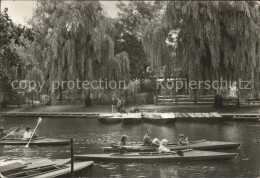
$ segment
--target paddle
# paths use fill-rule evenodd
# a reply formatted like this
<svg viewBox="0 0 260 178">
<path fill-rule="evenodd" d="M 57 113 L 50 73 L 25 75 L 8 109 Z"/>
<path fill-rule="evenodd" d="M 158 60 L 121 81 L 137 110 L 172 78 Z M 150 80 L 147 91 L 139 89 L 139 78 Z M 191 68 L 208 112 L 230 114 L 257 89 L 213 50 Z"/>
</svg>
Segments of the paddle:
<svg viewBox="0 0 260 178">
<path fill-rule="evenodd" d="M 8 134 L 0 139 L 1 140 L 2 140 L 9 136 L 14 134 L 15 133 L 20 131 L 20 128 L 17 128 L 16 130 Z"/>
<path fill-rule="evenodd" d="M 29 140 L 29 141 L 25 147 L 28 148 L 30 143 L 32 139 L 39 124 L 41 123 L 42 119 L 43 118 L 39 117 L 37 124 L 31 137 Z"/>
</svg>

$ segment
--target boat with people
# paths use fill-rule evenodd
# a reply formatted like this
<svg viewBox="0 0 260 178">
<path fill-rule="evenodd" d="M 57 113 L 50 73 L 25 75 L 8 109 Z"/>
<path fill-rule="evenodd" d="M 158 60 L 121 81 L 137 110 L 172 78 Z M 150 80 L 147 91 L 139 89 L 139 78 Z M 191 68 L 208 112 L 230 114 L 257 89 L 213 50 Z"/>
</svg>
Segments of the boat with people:
<svg viewBox="0 0 260 178">
<path fill-rule="evenodd" d="M 173 153 L 159 153 L 155 152 L 137 153 L 130 153 L 122 154 L 118 153 L 102 154 L 89 154 L 75 155 L 75 159 L 78 160 L 86 160 L 84 161 L 91 160 L 95 161 L 114 162 L 164 162 L 195 161 L 216 160 L 228 160 L 235 159 L 237 155 L 237 153 L 230 153 L 216 152 L 208 151 L 188 150 L 183 150 L 184 155 L 181 155 Z"/>
<path fill-rule="evenodd" d="M 61 145 L 69 145 L 70 143 L 70 141 L 68 140 L 57 139 L 51 138 L 39 137 L 35 137 L 37 138 L 33 138 L 30 142 L 30 145 L 48 146 Z M 8 138 L 0 140 L 0 145 L 26 145 L 28 142 L 28 140 L 24 140 L 20 138 Z"/>
<path fill-rule="evenodd" d="M 170 123 L 175 123 L 176 119 L 175 118 L 175 114 L 173 113 L 143 113 L 142 116 L 145 121 L 153 123 L 159 123 L 163 124 Z"/>
<path fill-rule="evenodd" d="M 215 141 L 200 140 L 196 141 L 189 141 L 190 147 L 191 148 L 195 150 L 219 150 L 230 149 L 234 149 L 238 148 L 241 144 L 242 143 L 235 142 L 231 142 Z M 129 152 L 146 152 L 155 151 L 155 148 L 152 146 L 146 146 L 142 144 L 139 144 L 135 145 L 128 145 L 123 147 Z M 182 150 L 187 148 L 187 145 L 180 145 L 177 143 L 167 143 L 168 148 L 173 151 L 176 150 Z M 106 152 L 117 152 L 117 149 L 116 149 L 112 147 L 103 147 L 103 151 Z"/>
<path fill-rule="evenodd" d="M 52 178 L 50 177 L 70 176 L 71 172 L 71 165 L 70 163 L 71 159 L 62 159 L 52 160 L 44 158 L 30 159 L 19 159 L 8 158 L 0 160 L 0 176 L 5 177 L 26 177 L 31 178 L 35 177 L 40 178 L 47 178 L 45 177 Z M 87 161 L 85 162 L 78 162 L 74 163 L 74 174 L 76 174 L 82 171 L 85 171 L 93 166 L 93 161 Z"/>
</svg>

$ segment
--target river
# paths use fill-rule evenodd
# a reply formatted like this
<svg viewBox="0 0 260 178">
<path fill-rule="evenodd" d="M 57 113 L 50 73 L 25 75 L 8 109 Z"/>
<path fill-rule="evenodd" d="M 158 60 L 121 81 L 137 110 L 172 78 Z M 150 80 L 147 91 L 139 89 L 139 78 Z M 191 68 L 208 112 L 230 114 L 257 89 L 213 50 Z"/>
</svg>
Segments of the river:
<svg viewBox="0 0 260 178">
<path fill-rule="evenodd" d="M 65 139 L 75 138 L 75 154 L 102 153 L 102 147 L 107 146 L 112 142 L 119 142 L 121 134 L 125 134 L 130 137 L 129 141 L 134 143 L 142 140 L 143 136 L 149 127 L 152 131 L 152 136 L 161 139 L 165 138 L 170 142 L 177 141 L 179 133 L 184 133 L 191 140 L 199 140 L 204 139 L 222 141 L 233 141 L 242 143 L 238 150 L 228 150 L 228 152 L 237 152 L 238 156 L 235 160 L 227 161 L 204 161 L 161 163 L 115 163 L 95 162 L 94 166 L 87 175 L 94 177 L 195 177 L 224 176 L 256 177 L 260 177 L 260 122 L 239 122 L 207 123 L 197 123 L 177 122 L 174 124 L 162 125 L 158 125 L 143 123 L 135 125 L 113 124 L 109 125 L 101 124 L 94 118 L 43 118 L 42 123 L 38 126 L 37 135 L 54 138 Z M 7 156 L 28 157 L 32 158 L 37 157 L 60 158 L 66 158 L 70 157 L 70 146 L 41 147 L 33 146 L 29 148 L 22 146 L 0 146 L 0 156 Z M 27 126 L 34 128 L 37 122 L 37 118 L 1 118 L 0 122 L 8 131 L 19 127 L 23 128 Z"/>
</svg>

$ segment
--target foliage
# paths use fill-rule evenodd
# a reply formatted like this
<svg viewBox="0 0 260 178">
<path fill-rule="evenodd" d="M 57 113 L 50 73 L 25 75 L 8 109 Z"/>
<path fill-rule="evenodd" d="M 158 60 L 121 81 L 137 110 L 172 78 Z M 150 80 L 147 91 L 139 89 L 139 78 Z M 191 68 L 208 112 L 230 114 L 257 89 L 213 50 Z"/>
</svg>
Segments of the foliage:
<svg viewBox="0 0 260 178">
<path fill-rule="evenodd" d="M 8 12 L 7 14 L 8 10 L 7 7 L 1 15 L 0 13 L 0 37 L 1 35 L 0 42 L 0 83 L 1 83 L 0 87 L 0 91 L 4 94 L 3 98 L 13 99 L 17 94 L 12 88 L 11 84 L 11 80 L 17 79 L 20 76 L 16 75 L 10 75 L 15 71 L 16 71 L 24 65 L 24 64 L 19 55 L 17 51 L 17 48 L 24 48 L 25 46 L 22 40 L 21 39 L 33 40 L 33 35 L 34 35 L 32 30 L 20 25 L 17 26 L 13 24 L 12 20 L 9 17 Z"/>
<path fill-rule="evenodd" d="M 43 64 L 42 68 L 46 81 L 52 82 L 53 81 L 62 81 L 77 80 L 82 81 L 86 80 L 90 81 L 94 80 L 105 79 L 111 80 L 112 74 L 125 79 L 129 78 L 128 56 L 125 52 L 115 56 L 114 49 L 115 31 L 114 20 L 109 18 L 104 17 L 104 13 L 100 3 L 97 1 L 60 1 L 56 0 L 42 1 L 40 0 L 34 12 L 34 16 L 30 21 L 30 23 L 37 33 L 34 48 L 40 49 L 36 51 L 39 64 Z M 89 91 L 68 90 L 64 93 L 75 97 L 84 94 L 89 95 Z M 43 51 L 43 55 L 38 55 Z"/>
<path fill-rule="evenodd" d="M 229 80 L 250 80 L 254 82 L 253 89 L 255 90 L 259 90 L 259 72 L 260 68 L 259 59 L 259 46 L 260 38 L 259 33 L 260 29 L 259 8 L 259 4 L 255 2 L 217 1 L 211 2 L 201 1 L 193 2 L 190 1 L 186 2 L 169 2 L 166 11 L 166 23 L 172 28 L 180 27 L 181 29 L 178 37 L 177 58 L 182 64 L 183 69 L 189 74 L 189 78 L 198 80 L 201 79 L 207 79 L 218 80 L 221 78 Z"/>
<path fill-rule="evenodd" d="M 141 39 L 141 32 L 138 30 L 143 21 L 147 21 L 151 22 L 161 19 L 161 12 L 165 3 L 166 2 L 161 2 L 157 1 L 153 2 L 137 1 L 132 1 L 126 4 L 122 2 L 118 2 L 117 6 L 121 12 L 118 13 L 116 26 L 117 34 L 116 39 L 117 39 L 115 48 L 116 52 L 120 52 L 125 51 L 129 54 L 131 78 L 144 78 L 145 70 L 148 65 L 147 61 L 147 57 L 144 50 Z"/>
</svg>

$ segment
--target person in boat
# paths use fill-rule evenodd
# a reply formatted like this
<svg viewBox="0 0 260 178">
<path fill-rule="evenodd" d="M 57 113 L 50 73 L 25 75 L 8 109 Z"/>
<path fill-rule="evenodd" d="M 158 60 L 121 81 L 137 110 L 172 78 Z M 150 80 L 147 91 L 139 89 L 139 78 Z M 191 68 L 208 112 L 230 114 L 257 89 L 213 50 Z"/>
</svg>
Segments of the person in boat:
<svg viewBox="0 0 260 178">
<path fill-rule="evenodd" d="M 33 135 L 33 132 L 32 132 L 30 127 L 26 127 L 26 129 L 23 135 L 23 140 L 28 140 L 33 136 L 33 138 L 37 138 L 37 136 L 35 134 Z"/>
<path fill-rule="evenodd" d="M 152 142 L 152 146 L 157 153 L 159 150 L 160 144 L 160 140 L 158 138 L 154 138 Z"/>
<path fill-rule="evenodd" d="M 152 135 L 151 129 L 147 129 L 146 134 L 144 136 L 143 140 L 143 144 L 146 146 L 151 146 L 152 144 L 151 133 Z"/>
<path fill-rule="evenodd" d="M 124 154 L 127 153 L 127 149 L 123 146 L 126 146 L 127 145 L 127 141 L 128 137 L 126 135 L 122 135 L 121 140 L 120 138 L 120 143 L 116 144 L 117 143 L 112 143 L 111 146 L 113 148 L 120 152 L 120 154 Z"/>
<path fill-rule="evenodd" d="M 189 144 L 188 137 L 185 138 L 184 134 L 179 134 L 179 139 L 178 144 L 181 145 L 185 145 L 189 146 Z"/>
<path fill-rule="evenodd" d="M 174 153 L 174 152 L 170 150 L 167 146 L 168 141 L 165 139 L 163 139 L 160 143 L 159 150 L 158 148 L 159 153 Z"/>
<path fill-rule="evenodd" d="M 128 137 L 125 135 L 124 134 L 121 138 L 120 142 L 120 146 L 126 146 Z"/>
<path fill-rule="evenodd" d="M 6 136 L 8 134 L 6 133 L 8 132 L 4 131 L 4 127 L 0 127 L 0 139 Z"/>
</svg>

